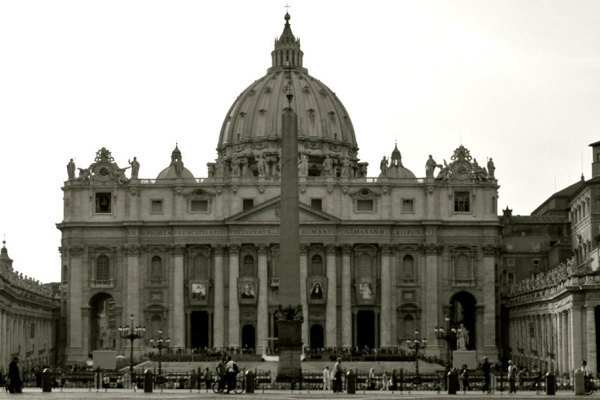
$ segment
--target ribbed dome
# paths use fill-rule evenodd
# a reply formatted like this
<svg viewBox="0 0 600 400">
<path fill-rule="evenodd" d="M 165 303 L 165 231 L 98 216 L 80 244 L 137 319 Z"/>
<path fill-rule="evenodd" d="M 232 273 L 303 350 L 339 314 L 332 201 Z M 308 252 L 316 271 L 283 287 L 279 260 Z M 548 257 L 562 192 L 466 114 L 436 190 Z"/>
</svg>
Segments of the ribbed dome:
<svg viewBox="0 0 600 400">
<path fill-rule="evenodd" d="M 194 175 L 186 168 L 184 166 L 181 153 L 177 145 L 173 151 L 171 158 L 171 162 L 169 166 L 161 171 L 157 177 L 157 180 L 164 179 L 179 179 L 190 180 L 195 181 Z"/>
<path fill-rule="evenodd" d="M 238 96 L 226 116 L 221 129 L 218 147 L 219 158 L 216 165 L 223 164 L 224 176 L 232 169 L 231 164 L 236 163 L 246 165 L 248 175 L 257 170 L 253 167 L 254 157 L 259 154 L 272 161 L 279 156 L 283 109 L 288 106 L 287 93 L 293 94 L 291 106 L 298 115 L 298 152 L 310 156 L 311 172 L 316 171 L 327 155 L 334 160 L 334 165 L 342 165 L 343 158 L 348 158 L 353 167 L 356 167 L 358 148 L 353 127 L 347 112 L 340 100 L 325 84 L 309 75 L 307 70 L 302 66 L 303 54 L 300 48 L 300 41 L 293 36 L 289 22 L 289 14 L 286 14 L 286 23 L 281 37 L 275 41 L 275 49 L 272 53 L 272 67 L 267 71 L 267 75 L 254 82 Z"/>
</svg>

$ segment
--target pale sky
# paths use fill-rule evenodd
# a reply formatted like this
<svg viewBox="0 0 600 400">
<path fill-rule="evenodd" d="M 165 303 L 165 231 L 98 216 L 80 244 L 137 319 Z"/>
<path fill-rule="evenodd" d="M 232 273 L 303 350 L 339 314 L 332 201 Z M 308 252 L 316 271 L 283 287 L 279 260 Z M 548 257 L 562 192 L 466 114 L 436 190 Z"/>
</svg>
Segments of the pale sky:
<svg viewBox="0 0 600 400">
<path fill-rule="evenodd" d="M 67 177 L 66 164 L 73 157 L 78 168 L 90 166 L 98 148 L 107 147 L 122 168 L 135 155 L 141 163 L 140 178 L 154 178 L 169 164 L 171 151 L 178 141 L 186 167 L 198 177 L 207 177 L 206 163 L 214 161 L 221 124 L 235 98 L 270 67 L 274 38 L 282 33 L 285 1 L 93 1 L 3 0 L 0 4 L 0 234 L 6 234 L 7 248 L 17 270 L 44 282 L 60 280 L 60 234 L 55 225 L 63 219 L 62 186 Z M 511 207 L 515 214 L 528 215 L 547 197 L 591 172 L 591 150 L 587 145 L 600 139 L 600 1 L 524 1 L 520 0 L 470 1 L 303 1 L 290 2 L 292 32 L 300 39 L 308 73 L 326 84 L 343 101 L 355 128 L 361 161 L 370 162 L 369 176 L 377 176 L 382 155 L 389 156 L 397 139 L 404 166 L 422 178 L 429 153 L 439 162 L 449 159 L 455 149 L 462 143 L 481 164 L 493 156 L 500 187 L 499 208 Z"/>
</svg>

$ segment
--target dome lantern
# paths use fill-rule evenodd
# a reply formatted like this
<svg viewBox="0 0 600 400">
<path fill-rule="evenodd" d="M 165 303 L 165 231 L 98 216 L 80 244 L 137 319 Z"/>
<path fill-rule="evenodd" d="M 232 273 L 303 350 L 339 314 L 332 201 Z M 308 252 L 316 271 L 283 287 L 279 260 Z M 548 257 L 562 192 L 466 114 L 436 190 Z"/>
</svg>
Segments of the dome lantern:
<svg viewBox="0 0 600 400">
<path fill-rule="evenodd" d="M 297 67 L 302 68 L 303 53 L 300 48 L 300 40 L 293 35 L 289 21 L 291 17 L 287 11 L 285 17 L 286 22 L 284 26 L 284 30 L 279 38 L 275 40 L 275 50 L 271 53 L 272 57 L 272 68 L 283 67 Z"/>
</svg>

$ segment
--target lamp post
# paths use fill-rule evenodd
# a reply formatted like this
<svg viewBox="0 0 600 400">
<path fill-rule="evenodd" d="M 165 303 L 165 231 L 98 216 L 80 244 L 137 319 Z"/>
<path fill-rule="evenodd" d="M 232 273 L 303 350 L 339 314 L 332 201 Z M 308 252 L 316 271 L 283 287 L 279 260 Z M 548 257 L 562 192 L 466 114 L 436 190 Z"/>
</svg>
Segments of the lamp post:
<svg viewBox="0 0 600 400">
<path fill-rule="evenodd" d="M 163 338 L 163 334 L 162 330 L 158 330 L 158 338 L 156 339 L 150 339 L 150 343 L 152 347 L 157 348 L 159 352 L 159 358 L 158 375 L 161 376 L 162 372 L 161 366 L 162 360 L 162 349 L 164 348 L 168 348 L 170 342 L 170 338 Z"/>
<path fill-rule="evenodd" d="M 130 314 L 131 325 L 121 326 L 118 328 L 121 338 L 125 339 L 129 339 L 131 343 L 130 352 L 130 374 L 133 384 L 135 385 L 134 369 L 133 364 L 133 344 L 136 339 L 143 338 L 146 328 L 143 326 L 138 326 L 134 327 L 133 320 L 134 322 L 134 314 Z"/>
<path fill-rule="evenodd" d="M 447 355 L 447 366 L 448 370 L 452 368 L 451 346 L 451 342 L 455 339 L 457 334 L 457 330 L 451 327 L 451 320 L 450 316 L 445 316 L 446 327 L 436 327 L 435 330 L 436 337 L 438 340 L 442 340 L 446 341 Z"/>
<path fill-rule="evenodd" d="M 406 340 L 408 347 L 415 350 L 415 371 L 416 375 L 415 379 L 418 383 L 419 378 L 418 359 L 419 350 L 426 348 L 427 344 L 427 338 L 421 338 L 420 335 L 419 330 L 414 330 L 414 339 L 410 339 Z"/>
</svg>

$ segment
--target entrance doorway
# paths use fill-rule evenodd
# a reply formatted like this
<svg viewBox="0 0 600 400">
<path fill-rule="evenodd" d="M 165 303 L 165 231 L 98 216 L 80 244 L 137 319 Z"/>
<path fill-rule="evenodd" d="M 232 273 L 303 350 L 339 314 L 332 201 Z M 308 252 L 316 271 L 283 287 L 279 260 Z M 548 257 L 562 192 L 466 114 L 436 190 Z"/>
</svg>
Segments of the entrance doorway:
<svg viewBox="0 0 600 400">
<path fill-rule="evenodd" d="M 106 293 L 99 293 L 92 297 L 89 303 L 91 311 L 90 318 L 90 341 L 89 345 L 90 351 L 109 349 L 115 349 L 116 345 L 116 339 L 119 335 L 116 331 L 116 313 L 115 311 L 116 303 L 113 297 Z"/>
<path fill-rule="evenodd" d="M 476 349 L 476 300 L 472 294 L 462 291 L 464 292 L 459 292 L 453 295 L 450 300 L 450 316 L 455 328 L 459 328 L 462 323 L 467 332 L 467 339 L 465 341 L 466 349 L 471 350 Z"/>
<path fill-rule="evenodd" d="M 209 346 L 209 319 L 208 312 L 204 311 L 192 311 L 190 316 L 191 322 L 191 333 L 190 342 L 191 348 L 197 348 L 202 349 Z"/>
<path fill-rule="evenodd" d="M 245 325 L 242 329 L 242 348 L 245 349 L 254 349 L 255 347 L 255 329 L 253 325 Z"/>
<path fill-rule="evenodd" d="M 365 347 L 371 348 L 375 348 L 375 315 L 374 311 L 366 310 L 362 310 L 357 312 L 356 325 L 357 323 L 357 346 L 361 349 Z"/>
<path fill-rule="evenodd" d="M 310 345 L 311 349 L 319 349 L 324 347 L 324 330 L 322 325 L 320 325 L 316 324 L 311 327 L 310 332 Z"/>
</svg>

